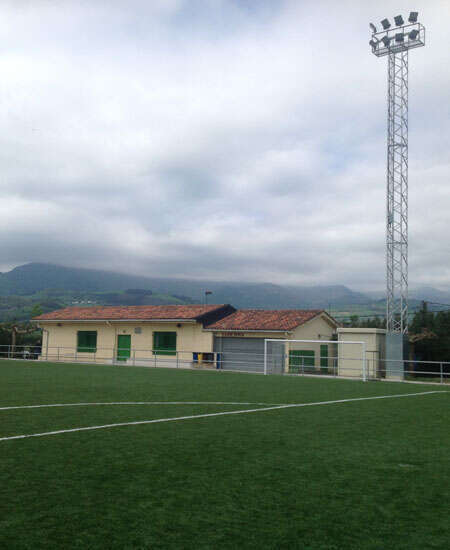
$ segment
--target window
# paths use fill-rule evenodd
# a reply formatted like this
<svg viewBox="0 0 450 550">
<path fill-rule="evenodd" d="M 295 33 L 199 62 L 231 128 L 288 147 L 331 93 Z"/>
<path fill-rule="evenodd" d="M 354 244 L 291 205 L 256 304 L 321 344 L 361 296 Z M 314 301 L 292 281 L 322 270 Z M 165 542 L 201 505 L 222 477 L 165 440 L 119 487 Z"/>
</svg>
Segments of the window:
<svg viewBox="0 0 450 550">
<path fill-rule="evenodd" d="M 153 353 L 156 355 L 176 355 L 176 340 L 177 332 L 153 332 Z"/>
<path fill-rule="evenodd" d="M 310 371 L 314 369 L 315 361 L 315 352 L 312 350 L 291 350 L 289 354 L 289 362 L 290 372 L 301 372 Z"/>
<path fill-rule="evenodd" d="M 77 331 L 77 352 L 82 352 L 95 353 L 97 350 L 97 331 Z"/>
</svg>

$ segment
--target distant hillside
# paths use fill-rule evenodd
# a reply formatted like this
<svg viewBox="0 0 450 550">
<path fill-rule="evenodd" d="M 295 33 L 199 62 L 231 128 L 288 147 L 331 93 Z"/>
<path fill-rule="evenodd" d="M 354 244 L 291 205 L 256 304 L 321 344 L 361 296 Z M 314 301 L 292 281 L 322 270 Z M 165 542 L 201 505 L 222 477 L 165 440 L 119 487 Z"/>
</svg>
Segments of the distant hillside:
<svg viewBox="0 0 450 550">
<path fill-rule="evenodd" d="M 204 291 L 209 290 L 214 293 L 209 298 L 211 303 L 230 303 L 239 308 L 320 308 L 338 310 L 347 309 L 351 306 L 377 310 L 384 301 L 383 293 L 359 293 L 341 285 L 305 286 L 281 285 L 269 283 L 252 283 L 240 282 L 230 283 L 213 281 L 137 276 L 105 271 L 75 268 L 39 263 L 30 263 L 16 268 L 6 273 L 0 273 L 0 296 L 32 296 L 39 300 L 38 294 L 44 292 L 47 298 L 56 295 L 60 299 L 62 293 L 68 293 L 71 300 L 77 293 L 90 295 L 82 299 L 94 300 L 98 303 L 117 303 L 121 300 L 127 303 L 164 303 L 200 303 L 204 297 Z M 450 303 L 450 294 L 428 287 L 424 287 L 410 291 L 410 306 L 416 305 L 421 300 Z"/>
<path fill-rule="evenodd" d="M 425 300 L 431 302 L 450 304 L 450 293 L 431 287 L 423 286 L 416 289 L 411 289 L 409 292 L 409 296 L 414 299 L 419 300 Z"/>
<path fill-rule="evenodd" d="M 221 282 L 135 276 L 112 272 L 75 268 L 39 263 L 31 263 L 16 268 L 6 273 L 0 274 L 0 295 L 31 295 L 49 289 L 63 291 L 98 292 L 104 293 L 122 291 L 129 289 L 151 290 L 155 294 L 178 296 L 185 300 L 202 301 L 205 289 L 214 292 L 209 301 L 217 303 L 231 303 L 237 307 L 284 308 L 298 308 L 338 306 L 342 304 L 364 304 L 371 300 L 364 295 L 353 291 L 342 285 L 305 287 L 299 286 L 284 286 L 267 283 L 227 283 Z"/>
<path fill-rule="evenodd" d="M 30 263 L 18 267 L 6 273 L 0 274 L 0 295 L 12 294 L 27 295 L 46 289 L 92 291 L 107 291 L 124 290 L 132 288 L 148 289 L 148 280 L 143 277 L 130 276 L 111 272 L 74 268 L 42 263 Z"/>
</svg>

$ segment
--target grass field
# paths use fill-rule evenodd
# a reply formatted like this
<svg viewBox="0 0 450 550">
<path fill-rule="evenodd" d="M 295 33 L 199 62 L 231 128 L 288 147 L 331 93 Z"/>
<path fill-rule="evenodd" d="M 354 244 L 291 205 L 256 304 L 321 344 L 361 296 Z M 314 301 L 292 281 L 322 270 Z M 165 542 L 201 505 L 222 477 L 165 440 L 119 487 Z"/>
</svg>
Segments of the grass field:
<svg viewBox="0 0 450 550">
<path fill-rule="evenodd" d="M 120 426 L 18 439 L 4 438 L 78 428 L 263 408 L 278 404 L 300 404 L 425 392 L 445 392 L 445 387 L 380 382 L 364 383 L 355 381 L 124 367 L 73 365 L 0 361 L 0 549 L 76 548 L 141 549 L 402 549 L 449 548 L 450 532 L 450 392 L 343 402 L 153 423 Z M 54 404 L 142 402 L 180 402 L 184 404 L 84 405 L 80 406 L 4 409 L 17 406 Z M 241 404 L 214 404 L 210 402 L 245 403 Z"/>
</svg>

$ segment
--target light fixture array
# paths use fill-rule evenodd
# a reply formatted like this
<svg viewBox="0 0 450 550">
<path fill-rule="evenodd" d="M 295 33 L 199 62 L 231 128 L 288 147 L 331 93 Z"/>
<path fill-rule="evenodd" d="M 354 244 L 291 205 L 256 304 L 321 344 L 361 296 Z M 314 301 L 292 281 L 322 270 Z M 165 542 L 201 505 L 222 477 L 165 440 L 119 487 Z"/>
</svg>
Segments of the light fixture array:
<svg viewBox="0 0 450 550">
<path fill-rule="evenodd" d="M 394 17 L 394 26 L 393 28 L 390 21 L 387 17 L 381 21 L 382 31 L 377 32 L 377 27 L 372 23 L 369 24 L 372 34 L 371 40 L 369 42 L 373 53 L 378 56 L 388 55 L 390 53 L 396 53 L 417 47 L 425 45 L 425 29 L 418 21 L 418 12 L 410 12 L 407 23 L 406 24 L 402 15 L 398 15 Z"/>
</svg>

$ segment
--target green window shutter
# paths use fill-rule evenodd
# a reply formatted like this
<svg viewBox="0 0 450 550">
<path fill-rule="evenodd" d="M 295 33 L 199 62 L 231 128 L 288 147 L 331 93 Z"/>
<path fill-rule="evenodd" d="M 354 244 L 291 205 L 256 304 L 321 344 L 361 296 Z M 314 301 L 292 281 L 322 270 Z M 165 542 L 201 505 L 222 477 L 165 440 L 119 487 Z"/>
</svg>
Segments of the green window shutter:
<svg viewBox="0 0 450 550">
<path fill-rule="evenodd" d="M 308 371 L 315 367 L 315 354 L 314 350 L 291 350 L 289 353 L 289 367 L 291 372 L 302 372 L 306 367 Z"/>
<path fill-rule="evenodd" d="M 320 348 L 320 364 L 321 368 L 328 368 L 328 345 L 321 345 Z"/>
<path fill-rule="evenodd" d="M 77 331 L 77 352 L 96 353 L 97 349 L 97 331 Z"/>
<path fill-rule="evenodd" d="M 160 355 L 176 355 L 176 340 L 177 332 L 153 332 L 153 353 Z"/>
</svg>

